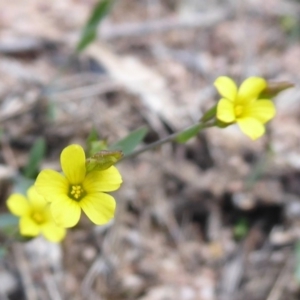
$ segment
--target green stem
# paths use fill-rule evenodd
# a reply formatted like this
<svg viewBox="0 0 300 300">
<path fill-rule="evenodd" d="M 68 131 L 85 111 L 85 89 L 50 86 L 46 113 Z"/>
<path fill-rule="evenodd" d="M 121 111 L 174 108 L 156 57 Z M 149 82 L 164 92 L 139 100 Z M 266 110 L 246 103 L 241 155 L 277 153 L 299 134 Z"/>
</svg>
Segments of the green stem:
<svg viewBox="0 0 300 300">
<path fill-rule="evenodd" d="M 122 160 L 125 159 L 131 158 L 141 154 L 145 152 L 156 148 L 160 146 L 169 142 L 175 141 L 184 133 L 189 131 L 190 130 L 194 130 L 197 126 L 197 133 L 206 128 L 212 127 L 215 126 L 215 123 L 205 124 L 207 123 L 199 123 L 194 125 L 193 125 L 181 131 L 172 134 L 168 136 L 150 144 L 129 154 L 125 156 Z"/>
</svg>

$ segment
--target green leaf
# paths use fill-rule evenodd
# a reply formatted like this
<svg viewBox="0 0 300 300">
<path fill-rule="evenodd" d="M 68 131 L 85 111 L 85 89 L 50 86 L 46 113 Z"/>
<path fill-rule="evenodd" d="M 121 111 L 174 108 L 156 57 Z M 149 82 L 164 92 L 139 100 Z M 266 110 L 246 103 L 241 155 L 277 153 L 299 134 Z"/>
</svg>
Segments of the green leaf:
<svg viewBox="0 0 300 300">
<path fill-rule="evenodd" d="M 186 142 L 193 137 L 197 135 L 199 131 L 203 128 L 203 125 L 201 124 L 196 124 L 192 126 L 183 131 L 177 136 L 176 141 L 179 143 L 184 143 Z"/>
<path fill-rule="evenodd" d="M 19 221 L 19 218 L 9 213 L 4 213 L 0 214 L 0 229 L 3 230 L 5 228 L 13 226 L 17 226 Z"/>
<path fill-rule="evenodd" d="M 4 247 L 0 247 L 0 260 L 4 258 L 7 253 L 7 249 Z"/>
<path fill-rule="evenodd" d="M 122 151 L 111 151 L 103 150 L 86 159 L 86 170 L 87 172 L 96 171 L 101 171 L 107 169 L 111 166 L 117 163 L 123 156 L 123 155 Z"/>
<path fill-rule="evenodd" d="M 54 121 L 57 119 L 58 110 L 57 107 L 57 103 L 55 103 L 50 97 L 49 100 L 47 103 L 47 107 L 46 116 L 47 120 L 49 120 L 53 122 Z"/>
<path fill-rule="evenodd" d="M 266 150 L 260 157 L 257 162 L 254 163 L 248 175 L 245 180 L 244 185 L 246 189 L 252 189 L 255 183 L 259 181 L 267 169 L 269 163 L 274 153 L 272 148 L 269 144 Z"/>
<path fill-rule="evenodd" d="M 99 140 L 99 137 L 97 131 L 93 128 L 88 137 L 86 142 L 87 146 L 87 157 L 92 156 L 99 152 L 103 150 L 106 150 L 108 146 L 107 145 L 107 141 L 105 140 Z"/>
<path fill-rule="evenodd" d="M 0 231 L 6 235 L 9 236 L 13 236 L 15 233 L 17 229 L 18 231 L 19 218 L 9 213 L 3 213 L 1 214 L 0 215 Z"/>
<path fill-rule="evenodd" d="M 33 145 L 30 151 L 28 163 L 27 164 L 23 171 L 23 175 L 28 178 L 35 178 L 39 170 L 40 161 L 41 162 L 45 155 L 46 145 L 44 138 L 38 138 Z"/>
<path fill-rule="evenodd" d="M 211 108 L 204 114 L 200 120 L 202 122 L 206 122 L 212 119 L 216 116 L 217 106 L 217 104 Z"/>
<path fill-rule="evenodd" d="M 246 219 L 240 219 L 235 225 L 233 229 L 234 237 L 238 240 L 242 239 L 246 236 L 249 231 L 249 225 Z"/>
<path fill-rule="evenodd" d="M 90 144 L 90 148 L 88 154 L 90 156 L 94 155 L 99 152 L 107 149 L 108 145 L 107 147 L 107 141 L 105 140 L 100 140 L 98 141 L 94 141 Z"/>
<path fill-rule="evenodd" d="M 148 128 L 143 127 L 133 131 L 127 136 L 121 140 L 114 144 L 109 147 L 109 150 L 120 150 L 123 152 L 124 156 L 131 154 L 136 147 L 144 138 L 148 132 Z"/>
<path fill-rule="evenodd" d="M 113 6 L 114 0 L 100 0 L 96 5 L 93 10 L 90 16 L 88 21 L 84 27 L 81 37 L 78 43 L 76 48 L 77 52 L 81 52 L 82 51 L 92 42 L 96 39 L 97 33 L 97 28 L 99 24 L 109 12 Z"/>
<path fill-rule="evenodd" d="M 300 283 L 300 241 L 297 241 L 297 242 L 295 246 L 295 256 L 296 260 L 295 265 L 295 277 L 298 284 Z"/>
<path fill-rule="evenodd" d="M 99 137 L 97 132 L 95 128 L 93 127 L 90 133 L 89 134 L 88 138 L 87 139 L 87 143 L 89 146 L 89 143 L 99 140 Z"/>
<path fill-rule="evenodd" d="M 234 123 L 228 123 L 222 122 L 222 121 L 217 119 L 215 123 L 215 126 L 221 128 L 225 128 L 233 124 Z"/>
</svg>

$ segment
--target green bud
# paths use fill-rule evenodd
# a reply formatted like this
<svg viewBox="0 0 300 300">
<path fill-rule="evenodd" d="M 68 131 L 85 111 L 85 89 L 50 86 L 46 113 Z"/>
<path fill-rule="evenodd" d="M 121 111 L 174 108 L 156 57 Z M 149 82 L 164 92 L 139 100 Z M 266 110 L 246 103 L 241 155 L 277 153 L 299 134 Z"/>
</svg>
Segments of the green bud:
<svg viewBox="0 0 300 300">
<path fill-rule="evenodd" d="M 294 84 L 290 82 L 284 81 L 280 82 L 267 82 L 267 87 L 260 93 L 259 98 L 260 99 L 268 99 L 272 98 L 276 96 L 281 92 L 289 88 L 295 87 L 294 86 Z"/>
<path fill-rule="evenodd" d="M 107 169 L 118 162 L 123 156 L 123 152 L 121 151 L 113 151 L 103 150 L 86 159 L 86 170 L 87 172 L 96 171 L 102 171 Z"/>
</svg>

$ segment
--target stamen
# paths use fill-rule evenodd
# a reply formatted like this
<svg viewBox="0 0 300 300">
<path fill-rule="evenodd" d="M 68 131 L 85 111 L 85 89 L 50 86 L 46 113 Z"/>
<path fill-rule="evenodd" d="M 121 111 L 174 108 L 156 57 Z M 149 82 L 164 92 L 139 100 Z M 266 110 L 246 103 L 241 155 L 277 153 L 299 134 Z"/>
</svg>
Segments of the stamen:
<svg viewBox="0 0 300 300">
<path fill-rule="evenodd" d="M 243 106 L 240 105 L 236 105 L 234 111 L 235 109 L 235 116 L 238 117 L 242 115 L 243 111 Z"/>
<path fill-rule="evenodd" d="M 32 217 L 32 218 L 36 223 L 40 224 L 44 222 L 45 220 L 44 216 L 42 216 L 44 215 L 38 212 L 34 212 L 31 217 Z"/>
<path fill-rule="evenodd" d="M 77 201 L 81 199 L 85 194 L 85 192 L 81 185 L 72 185 L 71 187 L 70 185 L 70 190 L 69 195 L 72 199 Z"/>
</svg>

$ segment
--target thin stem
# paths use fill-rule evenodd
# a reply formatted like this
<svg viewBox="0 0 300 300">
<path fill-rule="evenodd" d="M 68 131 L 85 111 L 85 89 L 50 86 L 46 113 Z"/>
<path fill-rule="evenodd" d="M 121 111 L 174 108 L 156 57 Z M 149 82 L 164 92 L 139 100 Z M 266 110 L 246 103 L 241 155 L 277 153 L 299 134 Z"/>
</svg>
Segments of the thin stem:
<svg viewBox="0 0 300 300">
<path fill-rule="evenodd" d="M 198 133 L 199 132 L 206 128 L 212 127 L 216 124 L 212 123 L 208 124 L 202 123 L 198 123 L 200 124 L 195 124 L 183 130 L 172 134 L 168 136 L 150 144 L 129 154 L 125 156 L 122 160 L 134 157 L 140 154 L 158 147 L 169 142 L 174 141 L 184 132 L 195 127 L 195 125 L 199 125 Z"/>
</svg>

